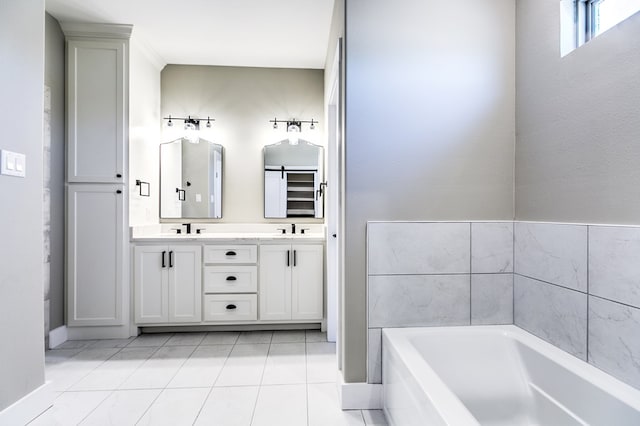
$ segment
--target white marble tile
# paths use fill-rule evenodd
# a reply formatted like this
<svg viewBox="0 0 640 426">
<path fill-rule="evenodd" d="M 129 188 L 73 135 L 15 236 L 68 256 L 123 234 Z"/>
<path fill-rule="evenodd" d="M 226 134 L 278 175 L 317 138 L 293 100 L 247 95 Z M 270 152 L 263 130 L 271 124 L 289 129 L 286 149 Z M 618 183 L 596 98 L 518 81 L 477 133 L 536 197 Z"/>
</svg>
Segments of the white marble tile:
<svg viewBox="0 0 640 426">
<path fill-rule="evenodd" d="M 640 307 L 640 227 L 617 227 L 589 226 L 589 293 L 595 295 L 637 307 Z"/>
<path fill-rule="evenodd" d="M 229 344 L 235 344 L 237 340 L 240 333 L 238 332 L 209 332 L 200 344 L 203 345 Z"/>
<path fill-rule="evenodd" d="M 472 273 L 498 273 L 513 272 L 513 222 L 502 222 L 498 223 L 471 223 L 471 269 Z"/>
<path fill-rule="evenodd" d="M 215 383 L 216 387 L 225 386 L 251 386 L 260 385 L 265 366 L 267 356 L 270 344 L 241 344 L 234 346 L 226 362 Z"/>
<path fill-rule="evenodd" d="M 407 326 L 470 325 L 470 275 L 402 275 L 400 276 L 369 276 L 368 304 L 369 310 L 369 327 L 375 328 L 382 327 Z"/>
<path fill-rule="evenodd" d="M 146 361 L 135 371 L 130 375 L 120 387 L 120 389 L 150 389 L 165 388 L 180 368 L 196 348 L 193 346 L 173 346 L 171 347 L 162 347 L 157 350 L 150 359 Z"/>
<path fill-rule="evenodd" d="M 232 345 L 212 345 L 210 346 L 199 346 L 195 350 L 180 368 L 167 387 L 172 388 L 199 387 L 209 387 L 213 386 L 226 361 L 226 360 L 232 349 Z"/>
<path fill-rule="evenodd" d="M 472 274 L 471 279 L 471 324 L 476 325 L 513 324 L 513 274 Z"/>
<path fill-rule="evenodd" d="M 105 399 L 109 396 L 110 392 L 105 391 L 99 392 L 65 392 L 59 395 L 55 400 L 52 407 L 28 424 L 31 426 L 76 425 L 92 411 Z"/>
<path fill-rule="evenodd" d="M 470 223 L 417 223 L 368 223 L 367 251 L 369 275 L 470 273 Z"/>
<path fill-rule="evenodd" d="M 367 353 L 368 357 L 367 372 L 368 370 L 367 383 L 371 383 L 378 384 L 382 383 L 382 346 L 381 328 L 370 328 L 368 331 L 368 351 Z"/>
<path fill-rule="evenodd" d="M 172 336 L 172 334 L 161 333 L 163 334 L 144 334 L 139 336 L 130 343 L 129 343 L 128 347 L 154 347 L 163 346 Z"/>
<path fill-rule="evenodd" d="M 283 343 L 305 343 L 305 330 L 289 330 L 287 331 L 274 331 L 273 336 L 271 342 L 272 344 Z"/>
<path fill-rule="evenodd" d="M 67 349 L 83 349 L 87 348 L 91 346 L 97 342 L 96 340 L 68 340 L 63 343 L 57 346 L 54 350 Z"/>
<path fill-rule="evenodd" d="M 273 331 L 245 331 L 241 332 L 235 344 L 267 344 L 271 343 Z"/>
<path fill-rule="evenodd" d="M 307 361 L 307 383 L 330 383 L 336 381 L 338 368 L 337 365 L 336 344 L 327 342 L 306 343 Z"/>
<path fill-rule="evenodd" d="M 299 385 L 287 385 L 261 386 L 259 392 L 252 423 L 251 426 L 299 426 L 307 424 L 307 404 L 306 385 L 303 384 Z"/>
<path fill-rule="evenodd" d="M 184 333 L 176 333 L 164 344 L 167 346 L 183 346 L 198 345 L 202 342 L 204 338 L 206 333 L 197 333 L 188 332 Z"/>
<path fill-rule="evenodd" d="M 387 426 L 388 423 L 384 414 L 383 410 L 362 410 L 363 417 L 367 426 Z"/>
<path fill-rule="evenodd" d="M 201 408 L 209 392 L 209 388 L 197 388 L 195 389 L 165 389 L 152 404 L 142 418 L 138 421 L 137 425 L 156 426 L 169 426 L 192 425 L 196 419 Z"/>
<path fill-rule="evenodd" d="M 324 384 L 308 384 L 308 426 L 365 426 L 364 420 L 360 410 L 341 410 L 338 400 L 337 384 L 333 383 L 328 383 Z"/>
<path fill-rule="evenodd" d="M 153 355 L 157 348 L 140 348 L 125 348 L 106 361 L 72 386 L 70 390 L 76 391 L 83 390 L 115 390 L 140 366 Z"/>
<path fill-rule="evenodd" d="M 65 362 L 52 365 L 46 371 L 46 380 L 52 382 L 51 386 L 53 391 L 65 391 L 92 371 L 97 368 L 121 349 L 113 348 L 104 348 L 102 349 L 86 349 L 80 352 Z"/>
<path fill-rule="evenodd" d="M 305 343 L 285 343 L 281 344 L 271 344 L 266 363 L 262 381 L 262 385 L 289 384 L 295 384 L 306 383 L 306 351 Z"/>
<path fill-rule="evenodd" d="M 306 330 L 306 333 L 305 340 L 307 343 L 316 342 L 327 342 L 327 333 L 319 330 Z"/>
<path fill-rule="evenodd" d="M 589 300 L 589 362 L 630 385 L 640 389 L 640 309 L 601 299 L 591 296 Z"/>
<path fill-rule="evenodd" d="M 515 227 L 515 272 L 521 275 L 584 292 L 587 292 L 587 226 L 581 225 L 547 224 L 536 223 L 516 222 Z"/>
<path fill-rule="evenodd" d="M 233 387 L 213 388 L 210 394 L 205 402 L 199 415 L 195 423 L 198 426 L 250 426 L 258 393 L 259 387 L 255 386 L 244 386 L 240 387 Z"/>
<path fill-rule="evenodd" d="M 155 390 L 136 390 L 118 391 L 114 392 L 107 398 L 88 416 L 84 420 L 80 426 L 111 426 L 134 425 L 142 416 L 156 398 L 160 395 L 161 389 Z"/>
<path fill-rule="evenodd" d="M 69 360 L 74 356 L 78 354 L 83 349 L 70 349 L 60 350 L 57 349 L 53 350 L 47 350 L 45 353 L 45 366 L 49 367 L 63 363 Z"/>
<path fill-rule="evenodd" d="M 520 327 L 545 340 L 581 359 L 586 360 L 587 350 L 587 295 L 582 293 L 517 275 L 514 278 L 515 325 Z"/>
</svg>

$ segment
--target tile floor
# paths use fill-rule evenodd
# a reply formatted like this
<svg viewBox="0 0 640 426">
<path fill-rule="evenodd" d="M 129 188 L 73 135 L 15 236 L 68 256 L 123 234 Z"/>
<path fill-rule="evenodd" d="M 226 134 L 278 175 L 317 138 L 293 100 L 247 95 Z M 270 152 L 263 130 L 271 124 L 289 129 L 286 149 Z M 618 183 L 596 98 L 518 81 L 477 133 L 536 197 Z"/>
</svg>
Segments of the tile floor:
<svg viewBox="0 0 640 426">
<path fill-rule="evenodd" d="M 258 331 L 254 332 L 228 332 L 151 334 L 129 339 L 69 341 L 57 348 L 46 352 L 46 376 L 58 394 L 53 406 L 29 425 L 147 425 L 300 426 L 387 425 L 381 410 L 358 410 L 342 411 L 338 408 L 336 383 L 337 371 L 335 344 L 326 341 L 326 335 L 317 331 Z"/>
</svg>

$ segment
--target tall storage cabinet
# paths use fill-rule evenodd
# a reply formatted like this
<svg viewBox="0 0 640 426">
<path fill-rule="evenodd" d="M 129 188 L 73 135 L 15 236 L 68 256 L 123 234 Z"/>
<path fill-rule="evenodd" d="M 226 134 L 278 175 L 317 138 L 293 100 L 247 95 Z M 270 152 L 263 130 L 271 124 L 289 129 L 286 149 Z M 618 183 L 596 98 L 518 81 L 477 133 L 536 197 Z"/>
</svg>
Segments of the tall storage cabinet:
<svg viewBox="0 0 640 426">
<path fill-rule="evenodd" d="M 120 326 L 125 324 L 125 284 L 128 278 L 126 255 L 127 205 L 127 185 L 126 154 L 128 146 L 128 95 L 129 39 L 133 27 L 126 25 L 62 23 L 67 45 L 67 177 L 67 257 L 66 261 L 67 309 L 67 326 Z"/>
</svg>

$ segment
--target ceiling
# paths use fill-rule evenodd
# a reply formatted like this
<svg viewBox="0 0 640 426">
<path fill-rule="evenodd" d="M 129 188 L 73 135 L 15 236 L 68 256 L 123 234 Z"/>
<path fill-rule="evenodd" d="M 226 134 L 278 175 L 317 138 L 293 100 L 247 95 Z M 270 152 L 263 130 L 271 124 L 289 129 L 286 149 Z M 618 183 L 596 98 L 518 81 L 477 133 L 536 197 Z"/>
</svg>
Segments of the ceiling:
<svg viewBox="0 0 640 426">
<path fill-rule="evenodd" d="M 125 24 L 133 24 L 133 39 L 156 54 L 165 64 L 182 64 L 323 69 L 324 67 L 334 0 L 101 0 L 46 0 L 46 10 L 60 22 L 68 21 Z"/>
</svg>

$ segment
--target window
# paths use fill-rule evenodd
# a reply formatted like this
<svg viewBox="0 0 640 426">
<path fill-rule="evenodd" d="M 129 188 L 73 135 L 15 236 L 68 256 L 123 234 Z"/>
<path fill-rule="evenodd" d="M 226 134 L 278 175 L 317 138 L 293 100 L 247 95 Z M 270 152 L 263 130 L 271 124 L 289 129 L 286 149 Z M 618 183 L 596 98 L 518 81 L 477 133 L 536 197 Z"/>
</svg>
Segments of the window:
<svg viewBox="0 0 640 426">
<path fill-rule="evenodd" d="M 626 19 L 640 10 L 640 0 L 560 0 L 562 26 L 561 39 L 561 52 L 563 56 L 590 40 L 601 34 Z"/>
</svg>

